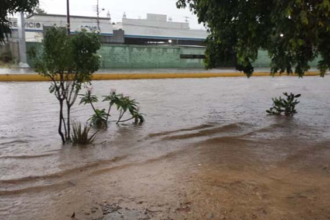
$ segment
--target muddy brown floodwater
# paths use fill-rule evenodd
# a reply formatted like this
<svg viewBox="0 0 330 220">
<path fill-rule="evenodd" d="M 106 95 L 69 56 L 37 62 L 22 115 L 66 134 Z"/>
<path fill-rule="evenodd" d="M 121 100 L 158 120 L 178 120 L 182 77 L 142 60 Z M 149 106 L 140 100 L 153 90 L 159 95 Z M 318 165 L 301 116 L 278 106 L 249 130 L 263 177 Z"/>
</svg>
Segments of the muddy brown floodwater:
<svg viewBox="0 0 330 220">
<path fill-rule="evenodd" d="M 0 220 L 63 220 L 78 219 L 82 220 L 143 219 L 262 219 L 273 220 L 330 219 L 330 78 L 308 77 L 301 79 L 293 77 L 283 77 L 277 78 L 264 77 L 260 78 L 221 78 L 199 79 L 105 81 L 93 82 L 95 94 L 107 94 L 113 88 L 138 100 L 141 104 L 141 111 L 146 114 L 146 123 L 140 126 L 126 124 L 119 126 L 111 124 L 108 130 L 100 132 L 94 145 L 88 147 L 62 146 L 56 132 L 58 108 L 56 99 L 48 93 L 49 83 L 0 83 Z M 271 106 L 271 97 L 280 96 L 284 92 L 302 93 L 301 102 L 298 107 L 299 113 L 293 118 L 267 116 L 265 110 Z M 73 111 L 74 120 L 84 122 L 92 113 L 90 107 L 76 105 Z M 101 102 L 99 107 L 105 107 Z"/>
</svg>

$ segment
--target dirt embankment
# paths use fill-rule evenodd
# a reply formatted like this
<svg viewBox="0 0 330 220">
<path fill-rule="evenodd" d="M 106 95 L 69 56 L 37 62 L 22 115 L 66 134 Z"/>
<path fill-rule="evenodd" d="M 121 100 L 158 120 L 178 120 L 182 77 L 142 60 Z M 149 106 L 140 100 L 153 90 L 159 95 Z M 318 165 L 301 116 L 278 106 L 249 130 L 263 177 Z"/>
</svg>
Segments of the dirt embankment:
<svg viewBox="0 0 330 220">
<path fill-rule="evenodd" d="M 96 184 L 102 184 L 103 191 L 92 192 L 98 195 L 95 204 L 79 210 L 76 214 L 76 219 L 217 219 L 237 220 L 262 219 L 276 220 L 330 219 L 330 193 L 328 189 L 330 184 L 330 141 L 316 142 L 300 136 L 288 137 L 272 135 L 268 132 L 276 132 L 282 130 L 282 126 L 277 126 L 246 133 L 239 133 L 243 125 L 227 126 L 220 128 L 204 127 L 188 130 L 195 133 L 199 137 L 204 135 L 205 139 L 188 146 L 183 150 L 117 170 L 106 176 L 99 176 Z M 194 134 L 179 135 L 175 133 L 151 134 L 152 138 L 163 138 L 170 141 L 195 138 Z M 220 130 L 225 133 L 236 131 L 236 136 L 211 137 L 215 132 Z M 255 136 L 264 137 L 256 140 Z"/>
</svg>

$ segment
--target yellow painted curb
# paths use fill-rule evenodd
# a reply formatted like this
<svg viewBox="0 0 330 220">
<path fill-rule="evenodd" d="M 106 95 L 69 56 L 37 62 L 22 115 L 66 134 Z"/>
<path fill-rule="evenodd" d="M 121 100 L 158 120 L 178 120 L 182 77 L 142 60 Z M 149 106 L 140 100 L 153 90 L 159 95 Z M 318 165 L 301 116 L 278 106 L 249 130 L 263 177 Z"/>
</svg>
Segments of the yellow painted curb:
<svg viewBox="0 0 330 220">
<path fill-rule="evenodd" d="M 246 77 L 245 74 L 238 72 L 225 72 L 223 73 L 136 73 L 132 74 L 126 73 L 121 73 L 115 74 L 109 73 L 97 74 L 93 74 L 93 80 L 117 80 L 140 79 L 162 79 L 185 78 L 200 78 L 223 77 Z M 47 78 L 36 74 L 0 74 L 0 82 L 5 82 L 16 81 L 21 82 L 42 81 L 51 81 Z M 255 76 L 270 76 L 270 72 L 257 72 L 252 75 Z M 314 71 L 316 72 L 309 72 L 304 75 L 306 76 L 319 76 L 321 73 Z M 286 77 L 286 74 L 281 75 Z M 279 74 L 275 76 L 280 76 Z M 291 75 L 294 76 L 296 75 Z"/>
</svg>

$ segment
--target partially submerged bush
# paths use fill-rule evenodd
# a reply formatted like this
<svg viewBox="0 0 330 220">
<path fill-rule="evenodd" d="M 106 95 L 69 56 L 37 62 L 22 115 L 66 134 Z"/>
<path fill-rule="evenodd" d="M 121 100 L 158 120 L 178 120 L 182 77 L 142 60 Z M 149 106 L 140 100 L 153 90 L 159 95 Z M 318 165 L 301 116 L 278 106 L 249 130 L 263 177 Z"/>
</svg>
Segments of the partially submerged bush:
<svg viewBox="0 0 330 220">
<path fill-rule="evenodd" d="M 111 90 L 110 94 L 108 96 L 104 96 L 103 102 L 108 102 L 109 104 L 107 113 L 104 108 L 101 110 L 95 107 L 93 103 L 98 102 L 98 98 L 94 95 L 92 95 L 92 89 L 88 89 L 86 93 L 82 96 L 80 104 L 90 104 L 94 112 L 94 114 L 89 120 L 92 126 L 101 127 L 107 127 L 108 122 L 112 108 L 114 105 L 119 112 L 119 117 L 116 123 L 123 123 L 134 119 L 135 124 L 140 124 L 144 122 L 144 117 L 139 111 L 138 103 L 134 99 L 130 99 L 130 97 L 122 94 L 117 94 L 115 90 Z M 123 119 L 126 112 L 130 113 L 131 117 L 127 119 Z"/>
<path fill-rule="evenodd" d="M 97 103 L 98 101 L 98 100 L 97 96 L 93 95 L 92 94 L 92 88 L 88 88 L 88 89 L 85 95 L 81 95 L 82 97 L 80 103 L 81 104 L 90 104 L 94 112 L 94 115 L 89 119 L 88 120 L 92 126 L 99 127 L 107 127 L 107 121 L 108 115 L 105 111 L 105 109 L 100 110 L 100 109 L 95 108 L 94 104 L 92 103 Z"/>
<path fill-rule="evenodd" d="M 282 93 L 286 96 L 286 100 L 281 97 L 277 98 L 273 98 L 273 107 L 266 111 L 268 114 L 275 115 L 282 115 L 283 112 L 285 116 L 292 116 L 297 113 L 296 109 L 296 105 L 300 103 L 298 100 L 298 99 L 301 95 L 302 94 L 294 95 L 293 93 L 287 94 L 289 93 Z"/>
<path fill-rule="evenodd" d="M 99 128 L 102 127 L 107 127 L 107 119 L 108 115 L 105 111 L 105 109 L 99 110 L 101 109 L 95 109 L 94 112 L 95 112 L 92 117 L 88 120 L 92 126 L 99 127 Z"/>
<path fill-rule="evenodd" d="M 91 127 L 87 125 L 85 125 L 82 129 L 82 127 L 81 123 L 73 123 L 72 130 L 73 130 L 71 140 L 72 138 L 72 143 L 75 145 L 86 145 L 91 144 L 94 142 L 97 132 L 92 135 L 89 135 Z"/>
<path fill-rule="evenodd" d="M 115 90 L 113 93 L 113 96 L 117 96 L 117 101 L 115 103 L 119 112 L 120 112 L 119 117 L 116 123 L 118 124 L 119 123 L 128 122 L 126 121 L 134 120 L 135 124 L 140 124 L 144 122 L 144 118 L 142 114 L 140 113 L 139 112 L 138 101 L 137 103 L 134 99 L 130 99 L 130 97 L 128 96 L 123 96 L 122 94 L 118 95 L 116 95 Z M 131 118 L 127 119 L 122 119 L 125 114 L 128 110 L 129 114 L 130 112 Z M 105 97 L 104 101 L 107 101 L 108 99 L 109 98 Z M 111 105 L 111 100 L 110 102 L 110 107 Z"/>
</svg>

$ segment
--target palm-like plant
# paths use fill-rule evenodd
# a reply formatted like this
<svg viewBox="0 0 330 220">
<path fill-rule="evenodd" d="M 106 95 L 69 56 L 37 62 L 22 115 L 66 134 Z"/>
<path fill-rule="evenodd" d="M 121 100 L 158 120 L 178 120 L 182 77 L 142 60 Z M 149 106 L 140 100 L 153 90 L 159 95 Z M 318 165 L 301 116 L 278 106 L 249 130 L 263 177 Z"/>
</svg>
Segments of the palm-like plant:
<svg viewBox="0 0 330 220">
<path fill-rule="evenodd" d="M 111 90 L 110 94 L 106 96 L 103 96 L 103 102 L 108 102 L 109 104 L 107 113 L 104 108 L 102 110 L 95 108 L 94 103 L 98 102 L 98 98 L 92 94 L 91 89 L 89 89 L 84 95 L 80 95 L 82 96 L 80 104 L 90 104 L 93 109 L 94 114 L 89 120 L 92 126 L 103 127 L 107 127 L 108 122 L 111 110 L 114 105 L 119 112 L 119 117 L 116 123 L 123 123 L 134 119 L 135 124 L 140 124 L 144 122 L 143 114 L 139 113 L 139 109 L 138 104 L 134 99 L 130 99 L 130 96 L 125 96 L 121 94 L 117 94 L 115 90 Z M 127 119 L 123 119 L 124 115 L 128 112 L 130 113 L 131 117 Z"/>
<path fill-rule="evenodd" d="M 111 90 L 109 95 L 107 96 L 102 96 L 104 97 L 103 102 L 109 102 L 108 112 L 107 119 L 106 118 L 107 122 L 110 115 L 110 112 L 112 108 L 113 105 L 119 106 L 120 105 L 120 101 L 123 96 L 122 94 L 116 94 L 116 90 Z"/>
<path fill-rule="evenodd" d="M 91 122 L 90 123 L 91 125 L 99 128 L 103 127 L 107 127 L 107 121 L 108 115 L 105 111 L 105 109 L 99 110 L 101 109 L 95 109 L 95 113 L 92 117 L 87 120 Z"/>
<path fill-rule="evenodd" d="M 94 112 L 94 114 L 89 120 L 92 126 L 101 127 L 107 127 L 108 114 L 105 111 L 105 109 L 100 110 L 100 109 L 95 108 L 94 103 L 98 102 L 98 100 L 97 96 L 93 95 L 92 94 L 92 90 L 90 87 L 85 94 L 80 96 L 82 96 L 80 103 L 86 105 L 86 104 L 90 104 Z"/>
<path fill-rule="evenodd" d="M 135 121 L 135 124 L 140 124 L 144 122 L 144 118 L 142 114 L 139 113 L 139 109 L 138 104 L 140 104 L 133 99 L 132 98 L 131 100 L 129 96 L 124 96 L 121 94 L 117 94 L 115 90 L 111 90 L 110 95 L 106 96 L 104 96 L 104 100 L 102 101 L 109 102 L 109 109 L 108 113 L 110 116 L 110 112 L 113 105 L 115 105 L 120 113 L 119 112 L 119 117 L 116 123 L 121 123 L 133 120 Z M 123 117 L 127 111 L 131 114 L 131 118 L 123 120 L 122 119 Z"/>
<path fill-rule="evenodd" d="M 117 107 L 120 112 L 119 118 L 117 122 L 117 124 L 121 122 L 126 122 L 134 119 L 136 124 L 145 122 L 144 121 L 144 117 L 139 112 L 138 102 L 137 102 L 133 99 L 131 99 L 127 96 L 121 98 L 118 106 Z M 127 111 L 131 114 L 132 117 L 128 119 L 122 120 L 122 119 L 124 115 Z"/>
</svg>

